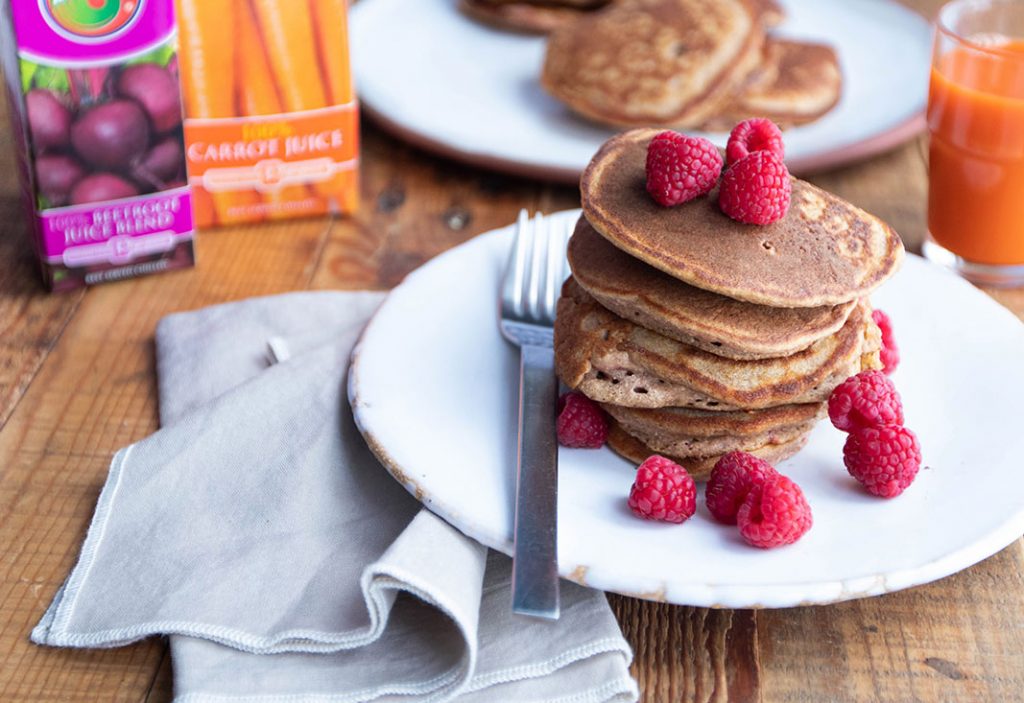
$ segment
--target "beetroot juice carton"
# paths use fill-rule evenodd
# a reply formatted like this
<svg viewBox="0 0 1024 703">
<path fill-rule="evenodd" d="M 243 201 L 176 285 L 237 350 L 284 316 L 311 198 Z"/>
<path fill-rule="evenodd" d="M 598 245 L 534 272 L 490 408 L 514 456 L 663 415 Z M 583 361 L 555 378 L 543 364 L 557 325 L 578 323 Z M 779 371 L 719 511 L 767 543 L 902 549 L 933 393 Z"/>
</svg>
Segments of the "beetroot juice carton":
<svg viewBox="0 0 1024 703">
<path fill-rule="evenodd" d="M 0 0 L 0 27 L 12 125 L 15 129 L 22 188 L 34 239 L 49 287 L 59 290 L 189 266 L 194 263 L 192 208 L 185 167 L 174 0 Z"/>
</svg>

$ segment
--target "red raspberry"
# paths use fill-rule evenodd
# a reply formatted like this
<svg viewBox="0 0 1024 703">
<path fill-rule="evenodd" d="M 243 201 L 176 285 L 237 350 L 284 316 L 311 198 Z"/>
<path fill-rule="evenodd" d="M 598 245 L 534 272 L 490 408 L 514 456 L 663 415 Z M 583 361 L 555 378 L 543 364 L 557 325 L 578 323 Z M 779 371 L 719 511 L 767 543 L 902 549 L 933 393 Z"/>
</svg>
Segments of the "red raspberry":
<svg viewBox="0 0 1024 703">
<path fill-rule="evenodd" d="M 737 519 L 741 537 L 752 546 L 765 549 L 792 544 L 810 529 L 813 522 L 811 509 L 800 487 L 790 479 L 782 475 L 767 478 L 761 485 L 754 485 L 739 508 Z"/>
<path fill-rule="evenodd" d="M 661 206 L 674 206 L 708 193 L 718 181 L 723 165 L 722 157 L 716 146 L 706 139 L 684 135 L 673 131 L 664 131 L 654 137 L 648 147 L 646 162 L 647 191 Z"/>
<path fill-rule="evenodd" d="M 721 457 L 716 464 L 709 478 L 705 493 L 706 504 L 709 510 L 718 521 L 727 524 L 736 524 L 737 511 L 754 485 L 760 485 L 767 479 L 777 475 L 776 470 L 767 462 L 749 453 L 737 451 L 733 451 Z"/>
<path fill-rule="evenodd" d="M 882 343 L 882 348 L 880 354 L 883 367 L 884 373 L 891 374 L 898 366 L 900 359 L 899 352 L 894 337 L 891 319 L 885 312 L 879 309 L 875 309 L 872 313 L 872 318 L 881 331 Z"/>
<path fill-rule="evenodd" d="M 783 138 L 780 128 L 768 118 L 753 118 L 738 123 L 731 132 L 726 146 L 726 164 L 730 166 L 749 154 L 758 151 L 769 151 L 775 153 L 780 160 L 784 159 L 784 149 Z"/>
<path fill-rule="evenodd" d="M 899 495 L 913 482 L 919 470 L 922 458 L 919 442 L 913 432 L 901 426 L 888 425 L 875 427 L 858 428 L 849 435 L 843 450 L 845 464 L 849 473 L 863 485 L 867 491 L 877 496 L 891 498 Z"/>
<path fill-rule="evenodd" d="M 788 211 L 792 187 L 788 170 L 783 162 L 775 153 L 767 151 L 756 151 L 740 159 L 727 169 L 722 179 L 719 195 L 719 204 L 723 212 L 734 220 L 748 224 L 765 225 L 782 219 Z"/>
<path fill-rule="evenodd" d="M 833 390 L 828 402 L 828 410 L 830 419 L 836 428 L 848 432 L 860 427 L 903 424 L 904 418 L 900 396 L 891 380 L 882 372 L 869 369 L 847 379 Z"/>
<path fill-rule="evenodd" d="M 696 509 L 696 484 L 683 467 L 661 456 L 655 455 L 645 460 L 637 469 L 636 476 L 628 500 L 628 506 L 635 515 L 642 518 L 677 523 L 682 523 L 693 515 Z"/>
<path fill-rule="evenodd" d="M 574 391 L 563 395 L 558 401 L 559 409 L 556 424 L 556 430 L 559 443 L 566 447 L 577 448 L 600 448 L 605 444 L 609 430 L 608 420 L 603 410 L 592 400 L 581 393 Z"/>
</svg>

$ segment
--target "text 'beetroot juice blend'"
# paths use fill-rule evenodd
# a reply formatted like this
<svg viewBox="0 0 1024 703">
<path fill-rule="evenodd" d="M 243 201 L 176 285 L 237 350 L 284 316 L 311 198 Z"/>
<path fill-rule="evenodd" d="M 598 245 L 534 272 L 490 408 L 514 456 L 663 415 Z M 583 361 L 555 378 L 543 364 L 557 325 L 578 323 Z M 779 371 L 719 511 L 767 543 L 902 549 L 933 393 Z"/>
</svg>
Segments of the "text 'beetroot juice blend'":
<svg viewBox="0 0 1024 703">
<path fill-rule="evenodd" d="M 186 177 L 173 0 L 24 0 L 2 4 L 3 58 L 26 203 L 47 282 L 56 290 L 190 266 L 194 263 L 191 199 Z"/>
</svg>

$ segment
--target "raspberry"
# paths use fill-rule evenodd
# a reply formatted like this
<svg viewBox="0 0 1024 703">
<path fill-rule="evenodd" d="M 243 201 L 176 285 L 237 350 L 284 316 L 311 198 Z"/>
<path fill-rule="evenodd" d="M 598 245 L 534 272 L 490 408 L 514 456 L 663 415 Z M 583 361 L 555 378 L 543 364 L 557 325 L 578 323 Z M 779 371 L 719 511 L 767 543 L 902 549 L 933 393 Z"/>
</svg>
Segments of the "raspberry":
<svg viewBox="0 0 1024 703">
<path fill-rule="evenodd" d="M 696 509 L 696 484 L 683 467 L 661 456 L 655 455 L 645 460 L 637 469 L 636 476 L 628 500 L 628 506 L 635 515 L 642 518 L 677 523 L 682 523 L 693 515 Z"/>
<path fill-rule="evenodd" d="M 843 450 L 845 464 L 849 473 L 863 485 L 867 491 L 877 496 L 891 498 L 900 495 L 914 480 L 919 470 L 922 458 L 919 443 L 913 432 L 901 426 L 888 425 L 886 426 L 859 428 L 849 435 Z"/>
<path fill-rule="evenodd" d="M 813 521 L 810 507 L 800 487 L 790 479 L 781 475 L 767 478 L 761 485 L 754 485 L 739 508 L 737 519 L 741 537 L 752 546 L 765 549 L 792 544 L 810 529 Z"/>
<path fill-rule="evenodd" d="M 559 412 L 556 423 L 556 430 L 559 443 L 566 447 L 577 448 L 599 448 L 603 446 L 607 438 L 609 430 L 608 421 L 604 412 L 593 400 L 578 392 L 570 392 L 559 398 Z"/>
<path fill-rule="evenodd" d="M 737 511 L 754 485 L 760 485 L 767 479 L 778 474 L 768 462 L 746 452 L 733 451 L 720 458 L 713 469 L 708 481 L 705 493 L 705 499 L 708 509 L 717 520 L 725 524 L 736 524 Z"/>
<path fill-rule="evenodd" d="M 726 146 L 726 164 L 730 166 L 749 154 L 758 151 L 769 151 L 776 154 L 780 160 L 784 159 L 784 147 L 782 133 L 778 126 L 767 118 L 753 118 L 738 123 L 731 132 Z"/>
<path fill-rule="evenodd" d="M 792 187 L 788 171 L 784 163 L 775 153 L 767 151 L 756 151 L 740 159 L 727 169 L 722 179 L 719 195 L 719 204 L 723 212 L 734 220 L 749 224 L 766 225 L 783 218 L 789 207 Z"/>
<path fill-rule="evenodd" d="M 723 165 L 722 156 L 716 147 L 706 139 L 684 135 L 673 131 L 666 131 L 658 134 L 651 141 L 648 147 L 646 162 L 647 191 L 661 206 L 674 206 L 708 193 L 718 181 Z"/>
<path fill-rule="evenodd" d="M 880 355 L 883 366 L 884 373 L 891 374 L 899 364 L 900 358 L 899 352 L 894 337 L 891 319 L 885 312 L 879 309 L 875 309 L 872 313 L 872 318 L 881 331 L 882 343 L 882 347 Z"/>
<path fill-rule="evenodd" d="M 829 417 L 835 427 L 843 431 L 849 432 L 861 427 L 903 424 L 904 418 L 901 399 L 892 381 L 882 372 L 875 370 L 867 370 L 847 379 L 833 390 L 828 402 Z"/>
</svg>

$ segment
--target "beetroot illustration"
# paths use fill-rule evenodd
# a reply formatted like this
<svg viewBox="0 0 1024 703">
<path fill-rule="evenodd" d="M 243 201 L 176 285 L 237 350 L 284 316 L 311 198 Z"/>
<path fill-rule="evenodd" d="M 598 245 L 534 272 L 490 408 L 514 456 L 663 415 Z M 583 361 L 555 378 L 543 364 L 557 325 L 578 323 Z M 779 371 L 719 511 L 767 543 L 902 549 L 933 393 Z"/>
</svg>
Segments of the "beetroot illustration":
<svg viewBox="0 0 1024 703">
<path fill-rule="evenodd" d="M 64 103 L 51 91 L 43 89 L 33 89 L 25 95 L 28 121 L 34 145 L 37 151 L 63 148 L 69 144 L 72 121 L 72 113 Z"/>
<path fill-rule="evenodd" d="M 156 132 L 163 133 L 175 128 L 182 123 L 182 109 L 180 95 L 177 81 L 167 69 L 154 64 L 137 64 L 124 69 L 118 78 L 116 85 L 116 93 L 122 97 L 133 99 L 144 108 Z"/>
<path fill-rule="evenodd" d="M 96 202 L 120 199 L 140 195 L 137 187 L 123 178 L 112 173 L 95 173 L 84 178 L 78 182 L 72 190 L 70 196 L 71 205 L 78 205 Z"/>
<path fill-rule="evenodd" d="M 150 128 L 146 115 L 139 105 L 130 100 L 114 100 L 90 108 L 74 122 L 71 128 L 71 142 L 76 152 L 85 162 L 101 169 L 125 170 L 146 151 L 150 141 Z"/>
<path fill-rule="evenodd" d="M 158 189 L 163 189 L 168 181 L 172 180 L 178 174 L 184 157 L 183 148 L 180 140 L 176 135 L 157 142 L 139 161 L 132 169 L 132 174 L 135 179 Z"/>
<path fill-rule="evenodd" d="M 38 157 L 35 162 L 35 168 L 37 183 L 40 193 L 48 200 L 50 207 L 60 207 L 68 203 L 70 193 L 75 184 L 85 176 L 86 172 L 74 158 L 63 154 L 53 154 Z"/>
</svg>

